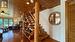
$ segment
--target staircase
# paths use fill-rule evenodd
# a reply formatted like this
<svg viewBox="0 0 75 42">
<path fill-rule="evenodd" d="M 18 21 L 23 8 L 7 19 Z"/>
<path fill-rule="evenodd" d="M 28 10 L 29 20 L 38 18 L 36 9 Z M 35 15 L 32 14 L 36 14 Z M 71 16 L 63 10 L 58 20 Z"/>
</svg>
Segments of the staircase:
<svg viewBox="0 0 75 42">
<path fill-rule="evenodd" d="M 32 14 L 28 12 L 28 13 L 24 15 L 24 25 L 23 34 L 24 34 L 26 38 L 29 38 L 27 39 L 31 41 L 29 42 L 33 42 L 34 40 L 34 28 L 35 24 L 34 26 L 35 23 L 34 18 L 35 20 L 34 14 Z M 41 25 L 40 23 L 39 26 L 39 40 L 42 42 L 59 42 L 51 38 L 50 37 L 47 33 L 46 30 L 45 32 Z"/>
</svg>

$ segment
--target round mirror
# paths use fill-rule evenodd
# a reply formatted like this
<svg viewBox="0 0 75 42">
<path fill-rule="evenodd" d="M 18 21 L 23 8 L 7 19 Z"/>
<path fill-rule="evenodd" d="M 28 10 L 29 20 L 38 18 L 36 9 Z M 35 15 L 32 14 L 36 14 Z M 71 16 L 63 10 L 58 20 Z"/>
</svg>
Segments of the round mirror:
<svg viewBox="0 0 75 42">
<path fill-rule="evenodd" d="M 56 25 L 60 24 L 61 20 L 61 16 L 59 12 L 54 12 L 50 14 L 49 18 L 49 22 L 54 25 Z"/>
</svg>

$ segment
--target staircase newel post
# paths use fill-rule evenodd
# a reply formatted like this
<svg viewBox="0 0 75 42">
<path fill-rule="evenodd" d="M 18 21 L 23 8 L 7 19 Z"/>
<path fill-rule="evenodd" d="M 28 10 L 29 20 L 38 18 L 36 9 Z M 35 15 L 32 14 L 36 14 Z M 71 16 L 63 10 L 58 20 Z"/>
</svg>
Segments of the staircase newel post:
<svg viewBox="0 0 75 42">
<path fill-rule="evenodd" d="M 34 35 L 34 42 L 39 42 L 39 0 L 36 0 L 35 5 L 35 24 Z"/>
</svg>

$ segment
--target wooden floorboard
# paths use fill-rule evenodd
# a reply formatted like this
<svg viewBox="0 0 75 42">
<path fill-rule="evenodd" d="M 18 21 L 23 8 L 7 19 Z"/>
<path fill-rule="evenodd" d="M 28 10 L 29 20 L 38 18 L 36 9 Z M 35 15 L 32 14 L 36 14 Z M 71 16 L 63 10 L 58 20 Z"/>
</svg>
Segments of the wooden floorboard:
<svg viewBox="0 0 75 42">
<path fill-rule="evenodd" d="M 3 33 L 3 40 L 0 40 L 0 42 L 33 42 L 35 40 L 31 39 L 33 40 L 29 40 L 21 33 L 22 32 L 18 30 L 14 31 L 10 30 L 12 31 L 9 31 L 5 33 Z M 43 42 L 59 42 L 49 37 L 48 37 L 40 41 Z"/>
<path fill-rule="evenodd" d="M 9 31 L 5 33 L 3 33 L 3 38 L 4 39 L 0 40 L 0 42 L 28 42 L 27 38 L 24 37 L 23 39 L 22 33 L 18 30 L 14 31 L 10 30 L 12 31 Z"/>
</svg>

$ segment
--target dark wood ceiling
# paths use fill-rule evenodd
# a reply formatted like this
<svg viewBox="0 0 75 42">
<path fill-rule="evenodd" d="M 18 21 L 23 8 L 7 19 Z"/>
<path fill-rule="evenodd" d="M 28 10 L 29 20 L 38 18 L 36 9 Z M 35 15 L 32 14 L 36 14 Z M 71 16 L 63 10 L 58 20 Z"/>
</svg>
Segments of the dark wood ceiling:
<svg viewBox="0 0 75 42">
<path fill-rule="evenodd" d="M 32 10 L 34 8 L 34 4 L 35 2 L 32 4 L 27 5 L 26 2 L 30 0 L 13 0 L 13 3 L 14 7 L 19 9 L 24 12 L 28 10 Z M 49 8 L 51 8 L 60 4 L 60 0 L 39 0 L 40 4 L 40 9 L 43 10 Z"/>
</svg>

